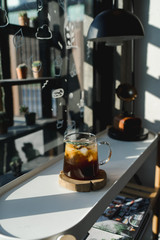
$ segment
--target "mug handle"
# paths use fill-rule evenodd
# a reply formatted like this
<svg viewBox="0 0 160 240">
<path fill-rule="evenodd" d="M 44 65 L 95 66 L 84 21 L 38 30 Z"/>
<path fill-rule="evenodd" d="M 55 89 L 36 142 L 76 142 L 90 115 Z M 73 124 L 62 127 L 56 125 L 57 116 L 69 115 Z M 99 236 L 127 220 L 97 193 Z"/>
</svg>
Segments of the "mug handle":
<svg viewBox="0 0 160 240">
<path fill-rule="evenodd" d="M 99 145 L 104 145 L 104 144 L 108 146 L 109 148 L 109 153 L 108 158 L 99 162 L 99 165 L 103 165 L 107 163 L 107 161 L 108 163 L 110 159 L 112 154 L 112 151 L 109 143 L 105 141 L 98 142 Z"/>
</svg>

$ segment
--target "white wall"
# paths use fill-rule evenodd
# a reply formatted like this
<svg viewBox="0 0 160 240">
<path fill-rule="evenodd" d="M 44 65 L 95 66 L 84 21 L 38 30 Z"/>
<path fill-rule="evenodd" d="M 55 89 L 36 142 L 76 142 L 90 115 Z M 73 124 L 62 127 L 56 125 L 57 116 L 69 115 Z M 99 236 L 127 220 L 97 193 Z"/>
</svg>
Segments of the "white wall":
<svg viewBox="0 0 160 240">
<path fill-rule="evenodd" d="M 141 20 L 144 26 L 145 32 L 145 37 L 141 40 L 137 40 L 136 45 L 136 72 L 135 77 L 137 90 L 139 95 L 136 101 L 136 111 L 139 116 L 143 119 L 143 123 L 145 127 L 153 131 L 158 132 L 160 131 L 160 0 L 148 0 L 142 1 L 134 0 L 137 4 L 136 8 L 136 12 Z"/>
<path fill-rule="evenodd" d="M 136 113 L 143 121 L 143 126 L 149 129 L 158 133 L 160 130 L 160 0 L 135 0 L 135 12 L 141 20 L 144 26 L 145 31 L 145 35 L 143 39 L 136 41 L 136 69 L 135 78 L 136 86 L 138 93 L 138 97 L 136 101 Z M 153 179 L 153 176 L 150 171 L 154 164 L 155 163 L 156 153 L 153 153 L 147 163 L 139 172 L 141 179 L 147 176 L 147 181 L 144 182 L 151 184 Z"/>
</svg>

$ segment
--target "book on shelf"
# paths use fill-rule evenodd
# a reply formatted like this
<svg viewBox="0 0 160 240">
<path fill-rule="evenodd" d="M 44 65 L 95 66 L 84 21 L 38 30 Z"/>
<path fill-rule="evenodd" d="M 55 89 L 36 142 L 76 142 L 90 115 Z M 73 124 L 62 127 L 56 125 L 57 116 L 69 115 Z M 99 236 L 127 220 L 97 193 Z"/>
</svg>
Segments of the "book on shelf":
<svg viewBox="0 0 160 240">
<path fill-rule="evenodd" d="M 140 240 L 147 224 L 152 214 L 150 206 L 150 199 L 146 198 L 128 198 L 121 196 L 117 196 L 110 204 L 105 210 L 104 212 L 98 219 L 89 231 L 86 240 L 112 240 L 116 239 L 131 240 Z"/>
</svg>

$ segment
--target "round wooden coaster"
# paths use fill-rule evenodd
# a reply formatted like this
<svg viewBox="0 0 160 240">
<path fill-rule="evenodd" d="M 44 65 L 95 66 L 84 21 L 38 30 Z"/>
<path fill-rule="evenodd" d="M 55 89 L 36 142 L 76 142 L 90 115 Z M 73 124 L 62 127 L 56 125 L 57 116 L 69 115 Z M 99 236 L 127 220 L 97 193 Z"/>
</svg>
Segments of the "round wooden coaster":
<svg viewBox="0 0 160 240">
<path fill-rule="evenodd" d="M 61 236 L 60 236 L 56 239 L 59 240 L 76 240 L 76 238 L 72 235 L 63 235 Z"/>
<path fill-rule="evenodd" d="M 96 178 L 97 179 L 89 180 L 76 180 L 66 176 L 63 171 L 60 172 L 59 177 L 59 184 L 64 187 L 73 191 L 81 192 L 85 192 L 94 191 L 98 190 L 102 188 L 106 185 L 107 181 L 107 175 L 105 171 L 101 169 L 100 169 L 98 174 Z"/>
</svg>

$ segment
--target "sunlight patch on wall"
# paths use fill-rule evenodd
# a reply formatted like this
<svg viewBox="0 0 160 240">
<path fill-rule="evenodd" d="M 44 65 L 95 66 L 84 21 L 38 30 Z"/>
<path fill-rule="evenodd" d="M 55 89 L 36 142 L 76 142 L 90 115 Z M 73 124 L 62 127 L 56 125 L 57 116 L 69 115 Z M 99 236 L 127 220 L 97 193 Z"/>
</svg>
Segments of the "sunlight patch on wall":
<svg viewBox="0 0 160 240">
<path fill-rule="evenodd" d="M 160 111 L 160 98 L 147 91 L 145 93 L 145 110 L 144 115 L 145 119 L 146 119 L 152 123 L 157 122 L 155 121 L 159 121 Z"/>
<path fill-rule="evenodd" d="M 158 67 L 157 66 L 156 62 L 159 62 L 160 56 L 160 48 L 155 46 L 155 45 L 148 43 L 147 59 L 147 74 L 157 79 L 159 79 L 160 77 L 160 68 Z"/>
<path fill-rule="evenodd" d="M 86 106 L 85 107 L 84 112 L 85 110 L 84 117 L 84 121 L 87 125 L 88 123 L 88 127 L 92 127 L 93 123 L 93 113 L 92 109 L 91 109 Z"/>
<path fill-rule="evenodd" d="M 122 46 L 117 46 L 116 49 L 117 54 L 120 56 L 122 55 Z"/>
<path fill-rule="evenodd" d="M 91 65 L 86 62 L 84 62 L 84 87 L 87 91 L 90 86 L 92 89 L 93 85 L 93 69 L 92 65 Z"/>
<path fill-rule="evenodd" d="M 115 109 L 120 110 L 121 104 L 121 100 L 118 98 L 116 92 L 115 95 Z M 120 81 L 118 80 L 116 80 L 115 83 L 115 89 L 120 85 Z"/>
<path fill-rule="evenodd" d="M 159 0 L 152 0 L 151 2 L 150 0 L 149 15 L 149 24 L 153 26 L 158 28 L 159 30 L 159 19 L 160 7 Z"/>
</svg>

